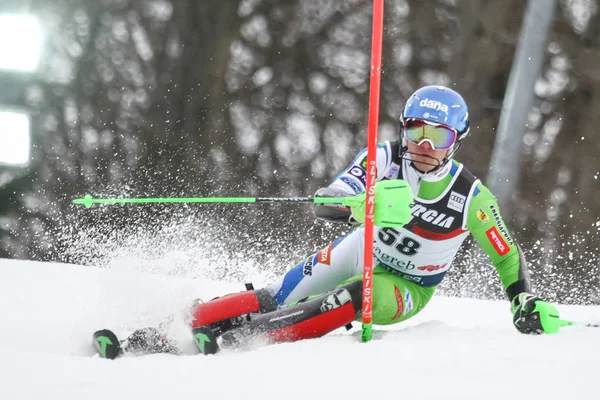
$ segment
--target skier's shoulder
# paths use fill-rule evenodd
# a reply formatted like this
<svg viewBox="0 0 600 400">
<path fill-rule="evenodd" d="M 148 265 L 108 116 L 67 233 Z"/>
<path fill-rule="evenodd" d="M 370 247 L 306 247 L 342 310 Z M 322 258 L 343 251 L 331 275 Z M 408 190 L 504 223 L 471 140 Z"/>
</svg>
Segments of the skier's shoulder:
<svg viewBox="0 0 600 400">
<path fill-rule="evenodd" d="M 463 163 L 453 158 L 450 162 L 451 162 L 450 174 L 452 175 L 459 174 L 459 178 L 471 184 L 476 183 L 476 182 L 480 183 L 480 181 Z"/>
<path fill-rule="evenodd" d="M 495 197 L 484 183 L 463 164 L 459 161 L 455 159 L 452 160 L 451 175 L 453 170 L 459 174 L 457 181 L 460 181 L 461 186 L 465 188 L 473 198 L 477 197 L 481 199 L 495 199 Z"/>
<path fill-rule="evenodd" d="M 456 159 L 452 159 L 450 162 L 451 164 L 448 173 L 452 178 L 450 182 L 454 190 L 466 197 L 475 196 L 479 189 L 481 182 L 466 166 Z"/>
</svg>

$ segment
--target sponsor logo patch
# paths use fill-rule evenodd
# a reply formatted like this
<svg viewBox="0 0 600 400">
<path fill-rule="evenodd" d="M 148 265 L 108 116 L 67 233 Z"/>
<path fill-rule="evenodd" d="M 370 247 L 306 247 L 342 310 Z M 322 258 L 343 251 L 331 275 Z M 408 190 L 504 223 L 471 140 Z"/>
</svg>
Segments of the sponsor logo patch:
<svg viewBox="0 0 600 400">
<path fill-rule="evenodd" d="M 438 270 L 443 269 L 447 266 L 447 264 L 444 264 L 440 265 L 430 265 L 420 266 L 416 268 L 421 271 L 434 272 Z"/>
<path fill-rule="evenodd" d="M 477 218 L 484 223 L 484 224 L 489 222 L 489 216 L 480 208 L 477 212 Z"/>
<path fill-rule="evenodd" d="M 413 300 L 410 291 L 407 289 L 405 289 L 404 303 L 404 307 L 403 314 L 401 315 L 405 315 L 409 313 L 413 310 L 414 306 Z"/>
<path fill-rule="evenodd" d="M 343 176 L 339 179 L 342 181 L 346 184 L 356 193 L 360 193 L 364 190 L 361 186 L 359 182 L 358 182 L 354 179 L 351 177 Z"/>
<path fill-rule="evenodd" d="M 303 274 L 306 276 L 312 276 L 312 269 L 315 262 L 315 258 L 314 256 L 310 256 L 304 263 L 303 268 Z"/>
<path fill-rule="evenodd" d="M 425 206 L 420 204 L 414 203 L 412 206 L 411 212 L 411 216 L 419 218 L 424 221 L 440 227 L 446 228 L 450 228 L 454 220 L 454 216 L 449 216 L 444 213 L 439 212 L 434 210 L 430 210 Z"/>
<path fill-rule="evenodd" d="M 513 242 L 500 217 L 500 215 L 498 211 L 495 206 L 491 205 L 490 204 L 490 209 L 492 213 L 493 217 L 498 228 L 506 240 L 511 245 L 513 245 Z"/>
<path fill-rule="evenodd" d="M 366 155 L 361 162 L 360 165 L 360 167 L 366 170 L 367 168 L 367 164 L 368 160 Z"/>
<path fill-rule="evenodd" d="M 404 307 L 404 300 L 402 295 L 398 287 L 394 286 L 394 292 L 397 303 L 397 312 L 392 319 L 396 319 L 403 315 Z"/>
<path fill-rule="evenodd" d="M 324 299 L 320 308 L 321 312 L 326 312 L 340 307 L 352 301 L 350 294 L 346 289 L 341 289 L 331 294 Z"/>
<path fill-rule="evenodd" d="M 415 269 L 416 265 L 409 260 L 408 261 L 399 259 L 390 255 L 385 252 L 378 246 L 374 246 L 373 251 L 375 258 L 382 264 L 390 268 L 402 271 L 411 271 Z"/>
<path fill-rule="evenodd" d="M 398 274 L 404 278 L 410 281 L 418 283 L 421 282 L 422 278 L 423 277 L 418 276 L 410 275 L 399 272 Z"/>
<path fill-rule="evenodd" d="M 324 264 L 327 265 L 331 265 L 331 254 L 333 246 L 333 244 L 330 244 L 319 252 L 317 258 L 318 263 Z"/>
<path fill-rule="evenodd" d="M 398 165 L 394 164 L 393 164 L 391 168 L 390 168 L 385 176 L 385 178 L 390 179 L 395 179 L 398 177 L 400 168 Z"/>
<path fill-rule="evenodd" d="M 499 255 L 503 256 L 509 252 L 509 246 L 500 234 L 495 225 L 493 227 L 487 230 L 486 234 L 488 238 Z"/>
<path fill-rule="evenodd" d="M 462 212 L 465 204 L 466 198 L 465 196 L 460 194 L 453 191 L 452 191 L 450 195 L 447 207 L 453 210 L 460 212 Z"/>
<path fill-rule="evenodd" d="M 355 177 L 366 186 L 366 170 L 358 166 L 354 166 L 347 172 L 353 176 Z"/>
</svg>

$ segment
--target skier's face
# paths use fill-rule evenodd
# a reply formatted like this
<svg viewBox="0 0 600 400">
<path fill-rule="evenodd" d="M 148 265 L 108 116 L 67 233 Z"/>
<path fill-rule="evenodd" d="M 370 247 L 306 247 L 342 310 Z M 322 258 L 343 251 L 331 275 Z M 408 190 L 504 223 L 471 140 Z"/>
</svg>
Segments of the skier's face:
<svg viewBox="0 0 600 400">
<path fill-rule="evenodd" d="M 424 141 L 419 145 L 407 140 L 408 152 L 410 153 L 410 157 L 416 168 L 424 172 L 428 172 L 440 165 L 442 161 L 446 156 L 449 150 L 437 150 L 433 149 L 428 141 Z"/>
</svg>

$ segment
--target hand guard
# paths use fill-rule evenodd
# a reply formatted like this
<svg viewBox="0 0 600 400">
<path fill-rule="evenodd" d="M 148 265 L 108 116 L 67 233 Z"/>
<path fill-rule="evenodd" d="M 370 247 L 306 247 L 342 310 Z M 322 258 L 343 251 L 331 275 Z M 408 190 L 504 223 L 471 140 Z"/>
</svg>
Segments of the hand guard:
<svg viewBox="0 0 600 400">
<path fill-rule="evenodd" d="M 534 295 L 527 293 L 521 293 L 512 300 L 513 323 L 519 332 L 527 334 L 557 333 L 559 328 L 563 325 L 559 317 L 558 310 L 551 304 L 546 302 Z"/>
</svg>

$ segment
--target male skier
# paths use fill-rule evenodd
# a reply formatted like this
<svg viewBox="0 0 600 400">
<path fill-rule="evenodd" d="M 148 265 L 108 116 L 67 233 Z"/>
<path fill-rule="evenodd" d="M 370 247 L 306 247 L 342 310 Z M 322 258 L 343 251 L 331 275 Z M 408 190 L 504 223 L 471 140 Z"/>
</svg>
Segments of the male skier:
<svg viewBox="0 0 600 400">
<path fill-rule="evenodd" d="M 455 255 L 468 235 L 472 234 L 494 264 L 511 305 L 514 326 L 522 333 L 555 333 L 560 325 L 557 309 L 532 293 L 523 252 L 509 233 L 500 215 L 498 204 L 491 192 L 460 163 L 453 158 L 469 131 L 469 117 L 467 105 L 461 95 L 449 88 L 438 86 L 425 86 L 410 96 L 400 118 L 400 140 L 377 145 L 377 181 L 402 179 L 410 185 L 414 200 L 409 204 L 411 217 L 405 225 L 395 228 L 374 226 L 373 323 L 377 325 L 395 324 L 411 318 L 423 309 L 452 265 Z M 273 283 L 262 289 L 231 294 L 192 306 L 191 329 L 201 354 L 214 354 L 222 348 L 243 346 L 255 338 L 272 343 L 319 337 L 361 318 L 364 235 L 364 207 L 351 207 L 315 205 L 315 217 L 326 221 L 352 223 L 356 228 L 298 264 Z M 366 185 L 366 150 L 362 150 L 345 170 L 327 187 L 317 190 L 316 197 L 348 197 L 364 192 Z M 135 332 L 126 343 L 152 351 L 170 351 L 169 341 L 154 331 L 141 330 Z"/>
</svg>

